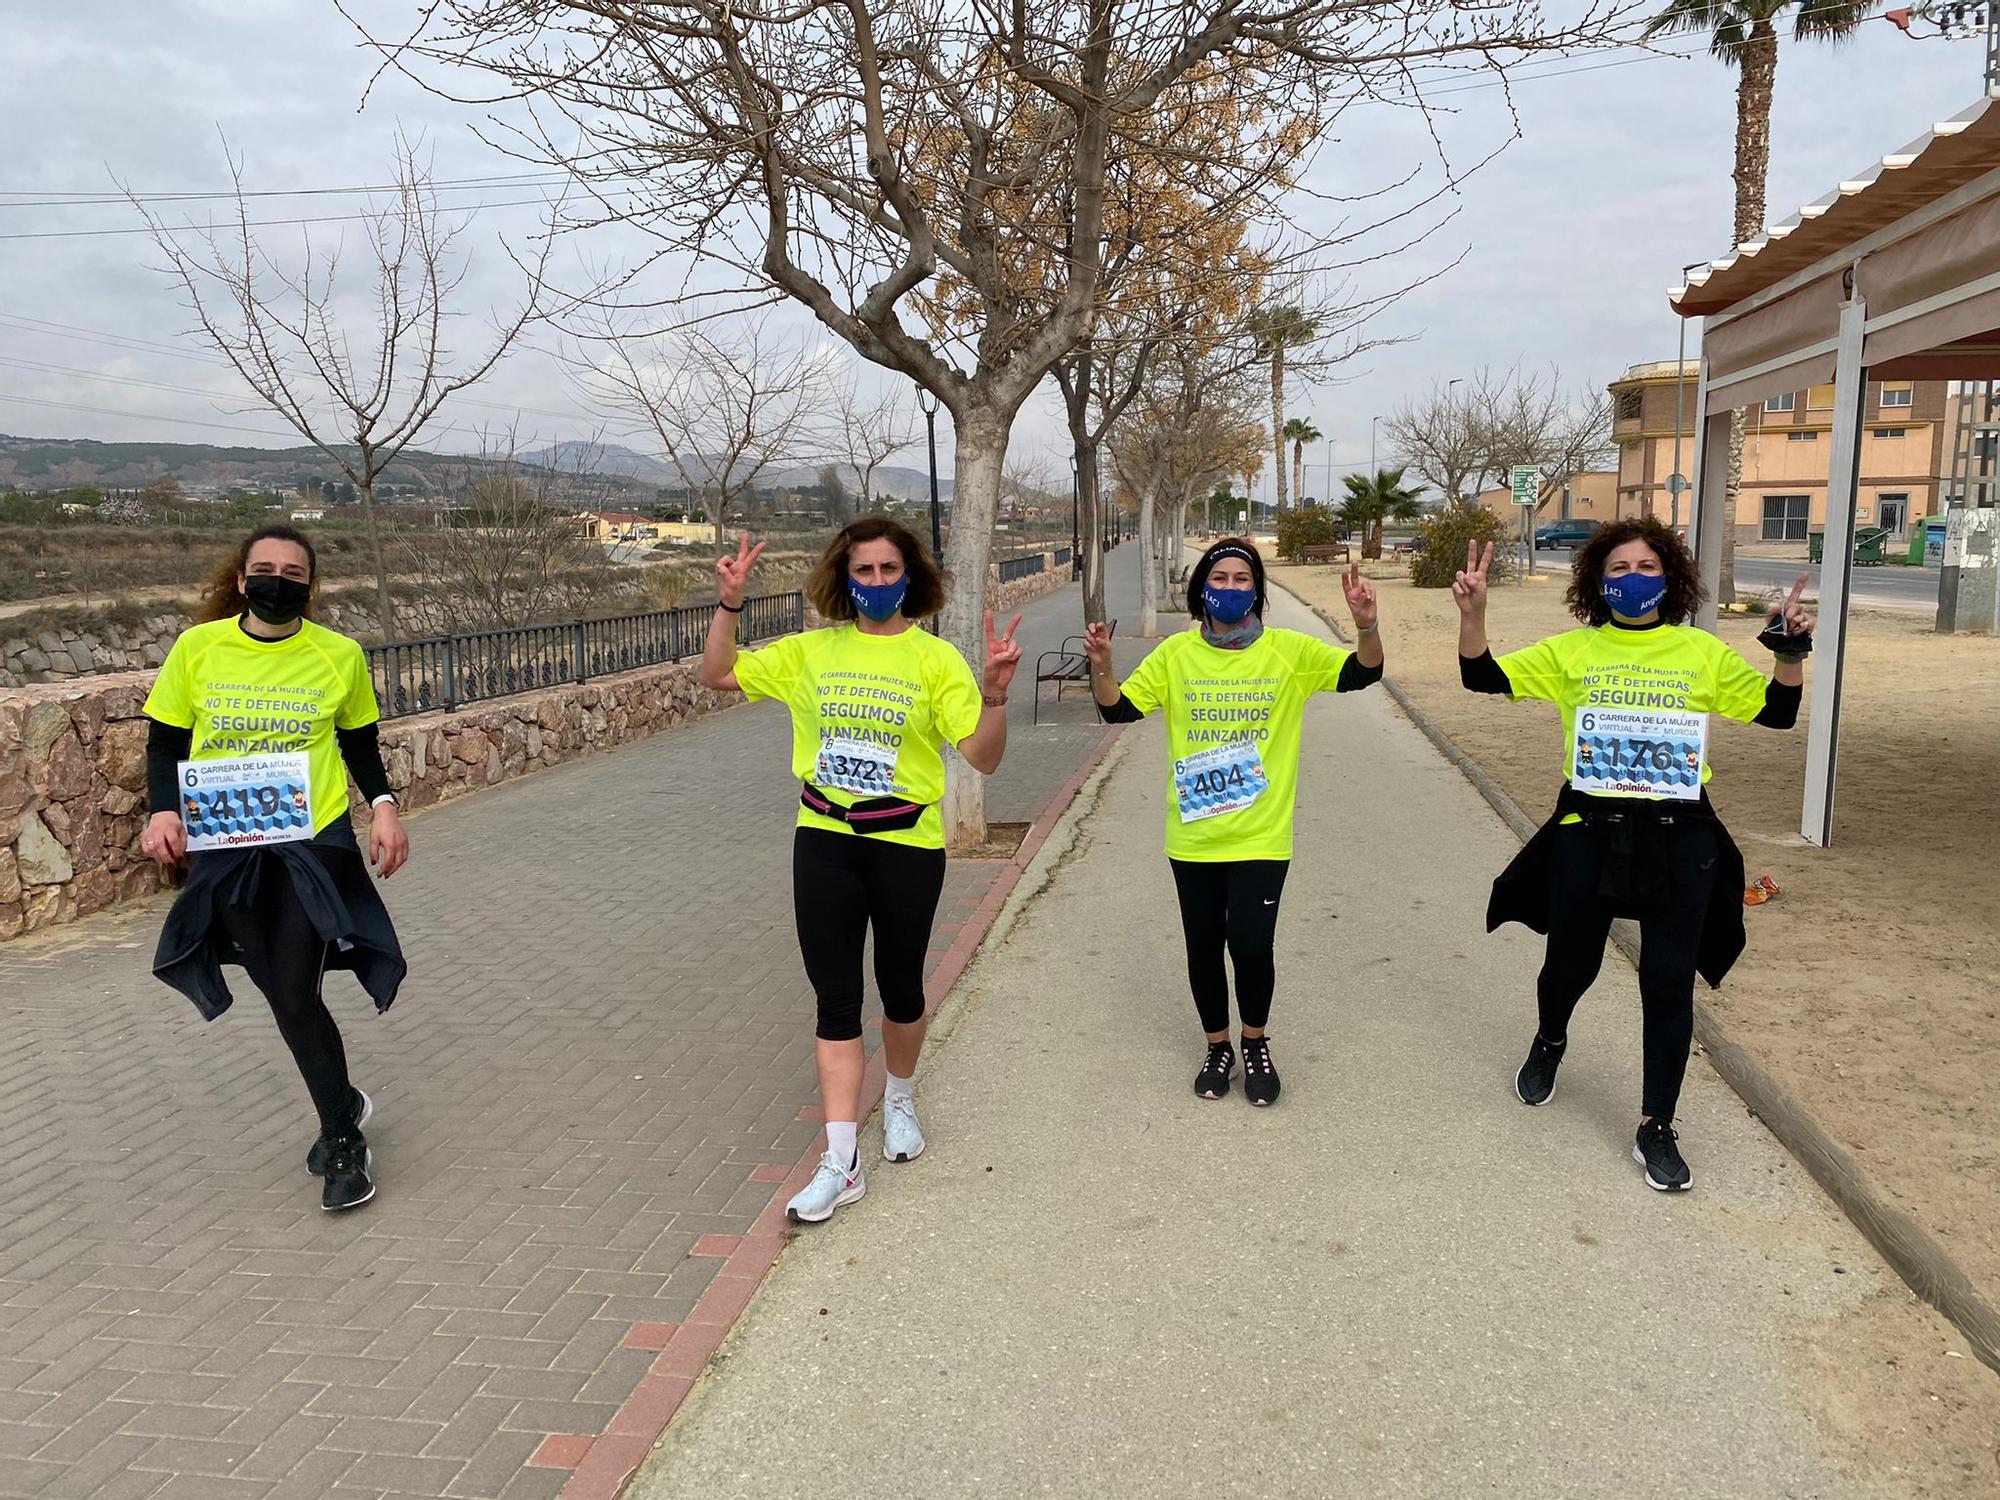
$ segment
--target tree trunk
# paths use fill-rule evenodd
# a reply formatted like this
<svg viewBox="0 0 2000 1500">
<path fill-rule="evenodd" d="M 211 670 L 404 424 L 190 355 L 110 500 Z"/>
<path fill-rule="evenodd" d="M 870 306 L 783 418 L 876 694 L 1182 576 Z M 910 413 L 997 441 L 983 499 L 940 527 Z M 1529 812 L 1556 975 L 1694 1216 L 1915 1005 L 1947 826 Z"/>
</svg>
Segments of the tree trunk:
<svg viewBox="0 0 2000 1500">
<path fill-rule="evenodd" d="M 1273 342 L 1271 356 L 1272 426 L 1275 459 L 1274 472 L 1275 511 L 1282 512 L 1286 507 L 1287 497 L 1284 426 L 1284 347 L 1282 342 Z"/>
<path fill-rule="evenodd" d="M 1779 39 L 1770 18 L 1760 18 L 1751 23 L 1740 61 L 1734 172 L 1734 244 L 1738 247 L 1758 237 L 1764 228 L 1770 144 L 1770 125 Z M 1734 564 L 1738 504 L 1745 432 L 1745 411 L 1732 412 L 1721 544 L 1721 564 L 1715 602 L 1725 605 L 1735 603 Z"/>
<path fill-rule="evenodd" d="M 382 536 L 373 494 L 373 475 L 366 470 L 367 455 L 363 453 L 364 477 L 359 490 L 372 566 L 375 574 L 378 618 L 378 627 L 383 642 L 396 640 L 396 623 Z"/>
<path fill-rule="evenodd" d="M 1143 639 L 1157 636 L 1156 616 L 1159 611 L 1162 591 L 1155 536 L 1157 504 L 1154 488 L 1150 484 L 1139 494 L 1138 541 L 1141 566 L 1141 587 L 1140 616 L 1138 633 Z"/>
<path fill-rule="evenodd" d="M 1104 530 L 1101 499 L 1099 494 L 1100 474 L 1097 444 L 1091 443 L 1077 452 L 1077 503 L 1081 527 L 1077 563 L 1082 589 L 1084 619 L 1087 624 L 1106 621 Z"/>
<path fill-rule="evenodd" d="M 1304 504 L 1303 441 L 1295 440 L 1292 464 L 1292 491 L 1296 503 Z"/>
<path fill-rule="evenodd" d="M 997 514 L 1008 435 L 1007 417 L 993 411 L 977 411 L 955 418 L 954 497 L 951 528 L 946 542 L 947 602 L 939 620 L 939 634 L 960 650 L 976 676 L 982 671 L 985 654 L 984 618 L 993 527 Z M 948 849 L 975 847 L 985 841 L 984 778 L 946 746 L 947 786 L 941 809 Z"/>
</svg>

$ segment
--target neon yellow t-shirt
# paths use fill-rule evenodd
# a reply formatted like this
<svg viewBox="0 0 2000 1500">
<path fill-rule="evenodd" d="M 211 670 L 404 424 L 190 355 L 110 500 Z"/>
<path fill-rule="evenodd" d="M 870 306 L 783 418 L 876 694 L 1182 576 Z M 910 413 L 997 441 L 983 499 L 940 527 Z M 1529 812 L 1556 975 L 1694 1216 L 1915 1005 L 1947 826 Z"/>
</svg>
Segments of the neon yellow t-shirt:
<svg viewBox="0 0 2000 1500">
<path fill-rule="evenodd" d="M 1168 639 L 1150 653 L 1122 686 L 1126 698 L 1144 714 L 1165 707 L 1169 754 L 1165 847 L 1171 859 L 1207 862 L 1291 858 L 1304 701 L 1315 693 L 1333 691 L 1350 653 L 1298 632 L 1267 627 L 1253 644 L 1237 651 L 1210 646 L 1195 627 Z M 1200 777 L 1213 781 L 1224 800 L 1209 803 L 1188 788 Z M 1247 805 L 1231 805 L 1254 792 Z"/>
<path fill-rule="evenodd" d="M 1556 702 L 1562 715 L 1563 778 L 1570 779 L 1578 711 L 1594 708 L 1723 715 L 1739 722 L 1750 723 L 1764 707 L 1767 681 L 1740 653 L 1711 633 L 1686 624 L 1634 629 L 1609 624 L 1567 631 L 1496 659 L 1509 680 L 1513 700 L 1534 699 Z M 1712 762 L 1703 760 L 1700 782 L 1705 786 L 1713 773 Z M 1592 793 L 1604 796 L 1644 795 L 1605 790 Z"/>
<path fill-rule="evenodd" d="M 794 736 L 792 768 L 798 779 L 815 783 L 840 806 L 882 795 L 926 804 L 921 821 L 907 829 L 868 833 L 873 838 L 931 850 L 945 847 L 938 803 L 946 789 L 942 743 L 958 743 L 976 730 L 982 709 L 982 693 L 964 657 L 949 643 L 913 625 L 893 635 L 868 635 L 848 623 L 786 637 L 736 658 L 733 672 L 746 697 L 783 700 L 790 709 Z M 877 771 L 845 789 L 821 771 L 822 748 L 839 755 L 838 765 Z M 801 805 L 797 826 L 853 834 L 851 825 L 818 815 Z"/>
<path fill-rule="evenodd" d="M 294 634 L 272 642 L 252 637 L 232 618 L 192 626 L 175 640 L 145 703 L 144 714 L 170 726 L 193 730 L 191 758 L 198 760 L 257 754 L 304 752 L 309 758 L 313 821 L 316 834 L 348 812 L 348 778 L 332 731 L 358 728 L 377 721 L 379 710 L 365 656 L 357 641 L 306 620 Z"/>
</svg>

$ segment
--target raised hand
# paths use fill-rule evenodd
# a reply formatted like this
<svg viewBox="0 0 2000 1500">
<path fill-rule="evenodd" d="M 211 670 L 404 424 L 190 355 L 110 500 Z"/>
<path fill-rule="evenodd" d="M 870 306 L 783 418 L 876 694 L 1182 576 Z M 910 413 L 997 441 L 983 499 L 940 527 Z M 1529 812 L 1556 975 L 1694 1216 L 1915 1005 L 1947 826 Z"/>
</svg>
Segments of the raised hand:
<svg viewBox="0 0 2000 1500">
<path fill-rule="evenodd" d="M 747 533 L 739 536 L 739 551 L 733 558 L 725 555 L 716 561 L 719 594 L 722 602 L 736 607 L 742 603 L 750 571 L 767 544 L 761 542 L 752 546 Z"/>
<path fill-rule="evenodd" d="M 983 677 L 984 691 L 991 696 L 1005 696 L 1022 656 L 1021 646 L 1012 638 L 1023 617 L 1019 614 L 1015 615 L 1005 632 L 995 636 L 993 611 L 987 610 L 984 617 L 986 649 Z"/>
<path fill-rule="evenodd" d="M 1802 603 L 1802 596 L 1809 580 L 1809 573 L 1802 572 L 1781 604 L 1774 606 L 1767 619 L 1767 626 L 1781 626 L 1786 635 L 1810 635 L 1814 625 L 1813 617 Z"/>
<path fill-rule="evenodd" d="M 1350 562 L 1350 566 L 1341 576 L 1343 591 L 1357 630 L 1365 633 L 1376 626 L 1378 617 L 1378 602 L 1372 584 L 1361 575 L 1358 562 Z"/>
<path fill-rule="evenodd" d="M 1487 601 L 1488 576 L 1493 558 L 1494 547 L 1490 541 L 1486 544 L 1482 553 L 1477 540 L 1469 540 L 1465 568 L 1456 572 L 1452 586 L 1452 594 L 1462 616 L 1469 618 L 1483 618 Z"/>
<path fill-rule="evenodd" d="M 1108 624 L 1101 622 L 1088 623 L 1084 635 L 1084 648 L 1086 656 L 1094 670 L 1110 671 L 1112 667 L 1112 638 Z"/>
</svg>

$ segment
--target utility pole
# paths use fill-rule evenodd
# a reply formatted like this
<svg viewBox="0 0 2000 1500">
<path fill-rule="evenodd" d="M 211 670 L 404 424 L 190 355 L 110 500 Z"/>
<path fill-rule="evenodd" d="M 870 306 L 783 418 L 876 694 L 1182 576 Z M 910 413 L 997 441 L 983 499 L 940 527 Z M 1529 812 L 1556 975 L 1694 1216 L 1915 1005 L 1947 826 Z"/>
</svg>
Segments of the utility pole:
<svg viewBox="0 0 2000 1500">
<path fill-rule="evenodd" d="M 942 568 L 941 516 L 935 431 L 935 416 L 938 404 L 935 397 L 927 397 L 928 393 L 919 386 L 917 397 L 918 404 L 926 419 L 928 434 L 931 536 L 934 562 Z"/>
</svg>

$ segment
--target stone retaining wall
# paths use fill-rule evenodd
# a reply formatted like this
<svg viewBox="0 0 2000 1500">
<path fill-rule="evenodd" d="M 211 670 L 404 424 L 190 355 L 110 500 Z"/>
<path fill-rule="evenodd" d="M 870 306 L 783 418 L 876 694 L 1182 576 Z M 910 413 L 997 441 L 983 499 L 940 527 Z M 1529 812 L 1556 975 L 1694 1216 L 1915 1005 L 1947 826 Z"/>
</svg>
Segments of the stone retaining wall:
<svg viewBox="0 0 2000 1500">
<path fill-rule="evenodd" d="M 124 671 L 0 691 L 0 942 L 158 891 L 167 883 L 161 871 L 138 851 L 147 805 L 145 747 L 149 728 L 141 710 L 153 673 Z M 383 723 L 381 737 L 391 786 L 408 809 L 421 808 L 676 727 L 742 700 L 700 687 L 692 660 Z M 1069 581 L 1053 567 L 1007 585 L 988 583 L 994 611 L 1003 616 Z"/>
</svg>

